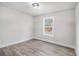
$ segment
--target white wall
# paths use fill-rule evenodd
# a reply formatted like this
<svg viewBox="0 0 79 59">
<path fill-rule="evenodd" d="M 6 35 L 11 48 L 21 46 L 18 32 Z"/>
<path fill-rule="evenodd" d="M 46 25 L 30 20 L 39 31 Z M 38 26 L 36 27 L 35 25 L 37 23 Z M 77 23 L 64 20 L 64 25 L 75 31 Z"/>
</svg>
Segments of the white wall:
<svg viewBox="0 0 79 59">
<path fill-rule="evenodd" d="M 0 47 L 2 47 L 18 42 L 25 41 L 32 38 L 34 34 L 34 38 L 40 39 L 46 41 L 62 45 L 63 46 L 71 47 L 74 48 L 75 46 L 75 25 L 74 14 L 74 10 L 67 10 L 53 13 L 49 14 L 42 15 L 40 16 L 34 17 L 35 19 L 32 18 L 32 16 L 26 14 L 15 10 L 10 9 L 6 7 L 0 6 Z M 43 19 L 41 19 L 45 16 L 53 16 L 55 17 L 54 28 L 55 26 L 54 30 L 55 29 L 54 33 L 54 37 L 51 37 L 43 35 L 43 28 L 42 30 L 43 26 L 42 28 L 43 22 L 42 23 Z M 34 26 L 36 27 L 33 27 Z"/>
<path fill-rule="evenodd" d="M 46 41 L 54 43 L 59 44 L 63 46 L 74 48 L 75 46 L 75 26 L 74 13 L 74 9 L 69 9 L 71 10 L 66 10 L 62 11 L 49 14 L 41 15 L 42 16 L 37 16 L 35 19 L 35 38 Z M 45 16 L 54 16 L 55 20 L 54 18 L 54 38 L 53 36 L 51 37 L 44 35 L 43 34 L 43 17 Z"/>
<path fill-rule="evenodd" d="M 32 16 L 28 15 L 18 11 L 10 9 L 6 7 L 4 7 L 0 5 L 0 47 L 2 47 L 13 44 L 19 42 L 28 40 L 32 38 L 32 33 L 33 35 L 32 30 L 33 30 L 32 26 L 33 20 L 32 21 Z"/>
<path fill-rule="evenodd" d="M 75 11 L 75 14 L 76 18 L 75 16 L 76 20 L 76 46 L 77 44 L 76 49 L 76 53 L 79 57 L 79 3 L 77 3 Z"/>
</svg>

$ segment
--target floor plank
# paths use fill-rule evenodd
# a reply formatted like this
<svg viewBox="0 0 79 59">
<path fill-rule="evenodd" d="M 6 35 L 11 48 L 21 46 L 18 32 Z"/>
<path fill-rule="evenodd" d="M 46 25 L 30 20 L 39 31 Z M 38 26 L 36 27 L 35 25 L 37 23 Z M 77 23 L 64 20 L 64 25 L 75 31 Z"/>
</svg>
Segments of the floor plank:
<svg viewBox="0 0 79 59">
<path fill-rule="evenodd" d="M 29 41 L 28 41 L 17 44 L 11 46 L 5 47 L 0 49 L 0 56 L 75 56 L 75 54 L 74 49 L 69 48 L 65 47 L 64 47 L 50 43 L 39 40 L 34 39 Z"/>
</svg>

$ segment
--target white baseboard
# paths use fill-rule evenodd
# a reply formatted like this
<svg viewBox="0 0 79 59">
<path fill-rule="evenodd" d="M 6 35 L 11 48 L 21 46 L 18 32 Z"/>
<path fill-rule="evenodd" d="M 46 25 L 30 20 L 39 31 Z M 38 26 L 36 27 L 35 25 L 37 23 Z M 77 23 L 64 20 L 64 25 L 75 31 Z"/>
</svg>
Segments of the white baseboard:
<svg viewBox="0 0 79 59">
<path fill-rule="evenodd" d="M 56 44 L 62 46 L 75 49 L 75 47 L 73 46 L 67 45 L 60 43 L 52 41 L 46 40 L 39 38 L 35 38 L 35 39 L 44 41 Z"/>
<path fill-rule="evenodd" d="M 30 40 L 32 40 L 32 38 L 28 38 L 26 39 L 15 42 L 12 42 L 4 45 L 0 45 L 0 49 L 1 48 L 13 45 L 19 43 Z"/>
<path fill-rule="evenodd" d="M 31 37 L 33 38 L 29 38 L 22 40 L 16 42 L 12 42 L 8 44 L 4 45 L 0 45 L 0 49 L 1 48 L 13 45 L 19 43 L 30 40 L 35 39 L 44 41 L 52 43 L 59 45 L 66 47 L 73 48 L 75 49 L 75 47 L 63 44 L 56 42 L 51 41 L 42 39 L 41 38 Z"/>
</svg>

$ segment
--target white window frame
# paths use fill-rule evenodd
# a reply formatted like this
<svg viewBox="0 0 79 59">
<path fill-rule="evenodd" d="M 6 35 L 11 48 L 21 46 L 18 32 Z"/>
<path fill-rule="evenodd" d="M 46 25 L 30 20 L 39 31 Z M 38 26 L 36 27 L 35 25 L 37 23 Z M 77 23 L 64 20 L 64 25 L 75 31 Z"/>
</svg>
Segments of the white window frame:
<svg viewBox="0 0 79 59">
<path fill-rule="evenodd" d="M 43 35 L 52 36 L 54 36 L 54 16 L 45 16 L 43 19 Z M 53 27 L 52 34 L 46 34 L 45 30 L 44 32 L 45 28 L 45 19 L 52 19 L 53 20 L 52 29 Z"/>
</svg>

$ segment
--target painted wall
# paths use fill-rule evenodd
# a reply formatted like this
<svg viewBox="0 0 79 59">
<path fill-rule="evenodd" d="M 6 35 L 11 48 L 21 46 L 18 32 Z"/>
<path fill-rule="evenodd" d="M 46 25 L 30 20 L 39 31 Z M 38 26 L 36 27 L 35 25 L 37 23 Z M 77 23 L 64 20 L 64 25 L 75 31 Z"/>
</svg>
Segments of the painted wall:
<svg viewBox="0 0 79 59">
<path fill-rule="evenodd" d="M 62 11 L 49 14 L 47 14 L 39 16 L 33 18 L 33 17 L 24 13 L 14 10 L 10 9 L 6 7 L 4 7 L 0 5 L 0 47 L 2 47 L 15 43 L 25 41 L 32 38 L 32 37 L 35 38 L 50 42 L 62 45 L 63 46 L 71 47 L 74 48 L 75 46 L 75 24 L 74 15 L 74 11 L 73 9 L 69 10 L 66 10 Z M 54 24 L 54 30 L 55 28 L 54 33 L 54 37 L 43 35 L 43 17 L 45 16 L 54 16 L 55 19 Z"/>
<path fill-rule="evenodd" d="M 79 57 L 79 3 L 77 3 L 75 11 L 75 15 L 76 17 L 75 16 L 76 22 L 76 53 Z"/>
<path fill-rule="evenodd" d="M 37 16 L 35 19 L 35 38 L 46 41 L 53 43 L 62 45 L 63 46 L 74 48 L 75 46 L 75 26 L 74 13 L 74 9 L 69 9 L 71 10 L 65 10 L 53 13 L 49 14 L 41 15 L 42 16 Z M 43 35 L 43 17 L 45 16 L 54 16 L 54 36 L 51 36 Z"/>
<path fill-rule="evenodd" d="M 4 7 L 0 5 L 0 47 L 2 47 L 13 44 L 14 43 L 15 43 L 28 40 L 32 38 L 32 33 L 33 35 L 32 30 L 33 30 L 32 26 L 33 20 L 32 21 L 32 16 L 26 14 L 15 10 L 10 9 L 6 7 Z"/>
</svg>

